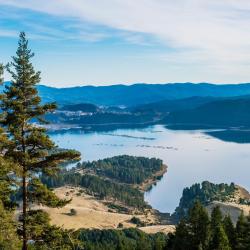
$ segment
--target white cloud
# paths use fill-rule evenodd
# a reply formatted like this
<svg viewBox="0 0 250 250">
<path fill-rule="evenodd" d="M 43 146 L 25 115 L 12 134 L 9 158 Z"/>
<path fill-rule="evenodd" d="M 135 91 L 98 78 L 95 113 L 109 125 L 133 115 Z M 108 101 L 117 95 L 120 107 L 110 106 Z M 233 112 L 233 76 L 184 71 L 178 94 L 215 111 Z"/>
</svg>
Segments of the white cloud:
<svg viewBox="0 0 250 250">
<path fill-rule="evenodd" d="M 79 26 L 80 30 L 81 23 L 88 22 L 113 28 L 121 32 L 126 40 L 135 43 L 144 43 L 142 34 L 149 35 L 160 41 L 168 47 L 172 48 L 174 52 L 165 56 L 164 50 L 161 55 L 164 60 L 179 63 L 187 63 L 211 65 L 219 70 L 234 69 L 240 66 L 245 68 L 244 72 L 249 68 L 250 58 L 250 0 L 146 0 L 41 0 L 0 0 L 0 4 L 13 6 L 19 8 L 25 8 L 46 13 L 52 15 L 64 17 L 74 18 Z M 96 33 L 89 40 L 101 39 L 105 35 L 101 33 Z M 83 29 L 80 33 L 83 37 L 89 35 Z"/>
<path fill-rule="evenodd" d="M 244 46 L 243 47 L 249 48 L 250 32 L 249 33 L 250 20 L 250 16 L 245 15 L 250 13 L 250 2 L 246 0 L 222 0 L 218 1 L 214 0 L 139 0 L 73 0 L 38 0 L 34 1 L 28 0 L 0 0 L 0 4 L 10 5 L 34 10 L 44 12 L 49 14 L 75 18 L 79 21 L 88 21 L 114 28 L 120 30 L 144 33 L 153 35 L 170 45 L 177 48 L 185 48 L 204 49 L 214 51 L 218 53 L 222 50 L 233 49 Z"/>
</svg>

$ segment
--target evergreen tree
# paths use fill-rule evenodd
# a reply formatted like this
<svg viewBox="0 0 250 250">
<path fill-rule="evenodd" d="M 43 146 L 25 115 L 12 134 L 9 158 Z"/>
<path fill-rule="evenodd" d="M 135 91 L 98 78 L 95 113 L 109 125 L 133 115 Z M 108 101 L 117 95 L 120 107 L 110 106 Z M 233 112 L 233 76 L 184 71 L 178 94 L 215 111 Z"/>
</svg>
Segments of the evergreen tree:
<svg viewBox="0 0 250 250">
<path fill-rule="evenodd" d="M 7 65 L 7 69 L 13 79 L 10 85 L 6 87 L 4 94 L 1 97 L 1 106 L 3 111 L 3 115 L 1 122 L 5 129 L 8 135 L 8 142 L 1 145 L 4 150 L 4 158 L 13 162 L 18 167 L 11 170 L 15 175 L 15 182 L 21 180 L 19 184 L 22 191 L 22 216 L 20 217 L 21 227 L 21 232 L 23 243 L 22 250 L 27 250 L 27 242 L 32 238 L 27 229 L 29 225 L 27 224 L 30 219 L 28 212 L 29 204 L 34 203 L 55 207 L 59 207 L 65 205 L 68 201 L 58 199 L 50 190 L 39 181 L 38 176 L 42 174 L 52 175 L 58 168 L 58 163 L 80 157 L 77 153 L 70 151 L 66 151 L 50 154 L 50 152 L 55 146 L 54 144 L 46 134 L 46 130 L 42 127 L 34 124 L 34 121 L 41 124 L 45 122 L 43 116 L 47 113 L 53 111 L 56 107 L 55 103 L 42 105 L 35 86 L 40 80 L 40 72 L 35 71 L 31 62 L 31 59 L 34 55 L 29 48 L 25 33 L 21 31 L 16 55 L 11 63 Z M 32 223 L 36 223 L 34 220 Z"/>
<path fill-rule="evenodd" d="M 221 210 L 220 210 L 219 206 L 216 206 L 213 210 L 211 216 L 211 236 L 209 244 L 209 249 L 218 250 L 229 250 L 231 249 L 228 237 L 227 236 L 223 227 L 222 216 Z"/>
<path fill-rule="evenodd" d="M 246 249 L 250 249 L 250 214 L 247 218 L 246 226 L 246 230 L 245 243 Z"/>
<path fill-rule="evenodd" d="M 8 210 L 4 208 L 4 206 L 0 200 L 0 245 L 0 249 L 13 250 L 19 249 L 20 247 L 20 242 L 18 236 L 16 232 L 16 226 L 13 220 L 13 212 Z"/>
<path fill-rule="evenodd" d="M 223 219 L 221 211 L 219 206 L 217 206 L 213 208 L 211 215 L 211 226 L 212 228 L 216 228 L 218 226 L 222 224 L 222 219 Z"/>
<path fill-rule="evenodd" d="M 192 246 L 190 240 L 190 233 L 189 228 L 185 220 L 183 218 L 179 223 L 176 228 L 175 236 L 173 242 L 173 250 L 191 250 L 192 248 Z"/>
<path fill-rule="evenodd" d="M 228 238 L 230 245 L 232 249 L 235 249 L 236 243 L 236 231 L 230 216 L 228 215 L 227 214 L 224 218 L 223 222 L 223 226 L 226 234 Z"/>
<path fill-rule="evenodd" d="M 230 244 L 227 236 L 222 225 L 223 224 L 219 224 L 215 229 L 213 229 L 214 232 L 211 241 L 210 249 L 217 250 L 231 250 Z"/>
<path fill-rule="evenodd" d="M 246 219 L 242 212 L 238 219 L 236 226 L 236 248 L 237 250 L 241 250 L 250 249 L 250 220 L 249 215 Z"/>
<path fill-rule="evenodd" d="M 2 156 L 4 154 L 4 150 L 1 144 L 0 145 L 0 201 L 0 249 L 5 249 L 14 250 L 20 248 L 20 242 L 17 235 L 16 231 L 16 227 L 15 223 L 13 219 L 14 215 L 13 214 L 14 203 L 11 201 L 10 197 L 13 192 L 14 188 L 12 185 L 11 177 L 9 174 L 14 165 L 9 162 L 5 161 Z M 7 143 L 7 138 L 0 127 L 0 142 Z M 2 84 L 3 80 L 2 76 L 3 72 L 3 66 L 4 65 L 0 64 L 0 84 Z"/>
<path fill-rule="evenodd" d="M 208 214 L 206 210 L 199 201 L 196 201 L 194 205 L 190 210 L 189 213 L 188 222 L 190 226 L 191 236 L 190 241 L 191 239 L 192 244 L 192 248 L 193 250 L 197 249 L 206 249 L 206 248 L 208 244 L 210 232 L 209 231 L 209 218 Z"/>
</svg>

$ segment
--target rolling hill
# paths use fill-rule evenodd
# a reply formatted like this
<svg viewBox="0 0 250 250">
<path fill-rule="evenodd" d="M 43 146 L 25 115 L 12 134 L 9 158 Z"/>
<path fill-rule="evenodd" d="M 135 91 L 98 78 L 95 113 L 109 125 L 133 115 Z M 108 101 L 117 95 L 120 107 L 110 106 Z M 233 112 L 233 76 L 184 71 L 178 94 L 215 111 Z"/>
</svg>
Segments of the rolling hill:
<svg viewBox="0 0 250 250">
<path fill-rule="evenodd" d="M 97 87 L 93 86 L 88 86 L 65 88 L 54 88 L 41 85 L 38 88 L 39 93 L 44 101 L 56 101 L 59 105 L 83 103 L 92 103 L 97 105 L 114 106 L 134 106 L 170 99 L 170 100 L 187 98 L 195 96 L 199 96 L 204 97 L 208 96 L 213 97 L 226 97 L 246 95 L 250 94 L 250 84 L 244 84 L 218 85 L 203 83 L 199 84 L 185 83 L 178 83 L 174 84 L 136 84 L 128 86 L 124 85 L 101 86 Z"/>
<path fill-rule="evenodd" d="M 250 114 L 249 110 L 250 106 L 250 98 L 240 98 L 236 99 L 231 99 L 219 100 L 204 104 L 196 108 L 189 110 L 184 110 L 173 112 L 166 116 L 163 122 L 167 124 L 192 125 L 202 128 L 204 126 L 208 126 L 214 128 L 242 127 L 250 127 Z"/>
<path fill-rule="evenodd" d="M 196 96 L 199 97 L 228 97 L 246 95 L 250 95 L 250 83 L 242 84 L 227 84 L 219 85 L 204 83 L 197 84 L 189 83 L 174 83 L 172 84 L 134 84 L 129 86 L 125 85 L 99 86 L 100 87 L 88 86 L 64 88 L 55 88 L 42 85 L 38 85 L 39 94 L 42 98 L 43 102 L 54 101 L 60 106 L 71 104 L 88 103 L 92 103 L 97 105 L 112 106 L 125 106 L 129 107 L 167 100 L 171 100 L 188 98 Z M 1 87 L 0 92 L 2 91 L 3 87 Z"/>
</svg>

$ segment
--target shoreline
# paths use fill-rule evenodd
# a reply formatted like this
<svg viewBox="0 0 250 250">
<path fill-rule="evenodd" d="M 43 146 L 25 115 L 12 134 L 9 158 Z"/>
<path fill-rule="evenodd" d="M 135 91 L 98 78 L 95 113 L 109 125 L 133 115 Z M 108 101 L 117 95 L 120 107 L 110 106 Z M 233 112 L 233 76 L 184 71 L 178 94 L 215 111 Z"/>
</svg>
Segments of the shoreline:
<svg viewBox="0 0 250 250">
<path fill-rule="evenodd" d="M 134 186 L 140 190 L 140 191 L 144 192 L 144 193 L 149 191 L 153 186 L 157 184 L 158 181 L 167 173 L 168 167 L 166 164 L 162 164 L 161 168 L 163 168 L 152 175 L 152 176 L 147 179 L 142 183 L 140 185 L 136 185 Z"/>
</svg>

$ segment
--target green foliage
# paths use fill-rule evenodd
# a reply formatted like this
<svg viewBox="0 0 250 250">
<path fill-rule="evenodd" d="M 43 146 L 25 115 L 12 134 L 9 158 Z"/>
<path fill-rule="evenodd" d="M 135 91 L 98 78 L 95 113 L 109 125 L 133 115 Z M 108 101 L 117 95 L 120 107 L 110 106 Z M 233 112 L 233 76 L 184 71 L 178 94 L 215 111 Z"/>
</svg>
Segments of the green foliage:
<svg viewBox="0 0 250 250">
<path fill-rule="evenodd" d="M 177 220 L 183 217 L 187 216 L 187 212 L 193 205 L 197 200 L 201 202 L 204 206 L 211 202 L 216 200 L 217 201 L 225 201 L 227 200 L 234 194 L 235 190 L 235 185 L 232 183 L 229 185 L 223 183 L 221 184 L 214 184 L 207 181 L 203 181 L 201 185 L 199 184 L 195 184 L 193 185 L 189 188 L 184 188 L 183 193 L 179 203 L 179 206 L 176 208 L 174 216 L 178 219 Z"/>
<path fill-rule="evenodd" d="M 123 213 L 127 214 L 129 213 L 129 209 L 123 206 L 116 204 L 115 204 L 111 202 L 107 202 L 106 205 L 109 207 L 107 208 L 113 209 L 120 213 Z"/>
<path fill-rule="evenodd" d="M 132 229 L 114 230 L 79 230 L 78 235 L 78 239 L 84 242 L 84 249 L 87 250 L 161 250 L 166 249 L 167 241 L 167 236 L 161 233 L 153 235 L 149 235 L 139 230 L 130 228 Z"/>
<path fill-rule="evenodd" d="M 223 226 L 223 219 L 222 214 L 219 207 L 217 205 L 213 210 L 211 216 L 211 238 L 209 246 L 210 249 L 214 249 L 229 250 L 231 249 L 230 245 L 229 240 Z"/>
<path fill-rule="evenodd" d="M 91 195 L 95 195 L 101 199 L 107 198 L 118 201 L 126 205 L 140 209 L 147 207 L 147 205 L 144 200 L 144 196 L 142 192 L 137 189 L 133 184 L 140 184 L 156 172 L 162 169 L 162 161 L 154 158 L 149 159 L 144 157 L 137 157 L 122 155 L 97 161 L 89 162 L 85 162 L 73 169 L 69 170 L 60 170 L 62 171 L 53 177 L 42 175 L 40 180 L 49 187 L 52 188 L 58 187 L 66 185 L 81 186 L 87 190 L 85 191 Z"/>
<path fill-rule="evenodd" d="M 234 225 L 232 221 L 230 216 L 228 215 L 227 214 L 224 218 L 223 222 L 223 226 L 226 234 L 228 238 L 230 244 L 233 250 L 234 248 L 235 250 L 236 242 L 236 228 L 235 230 Z"/>
<path fill-rule="evenodd" d="M 13 219 L 13 212 L 9 211 L 5 209 L 0 199 L 0 249 L 7 250 L 14 250 L 19 249 L 21 245 L 20 243 L 21 243 L 16 232 L 16 224 Z"/>
<path fill-rule="evenodd" d="M 2 111 L 1 123 L 5 130 L 8 140 L 1 141 L 1 147 L 3 154 L 3 158 L 13 163 L 14 167 L 9 170 L 12 175 L 14 183 L 20 186 L 22 193 L 22 200 L 23 208 L 21 233 L 23 240 L 23 249 L 27 250 L 27 243 L 29 239 L 27 233 L 27 208 L 31 202 L 36 202 L 50 206 L 58 206 L 58 199 L 49 190 L 37 181 L 37 176 L 42 173 L 45 174 L 52 174 L 56 172 L 59 163 L 77 158 L 79 158 L 79 155 L 71 152 L 61 152 L 50 154 L 49 153 L 55 146 L 46 133 L 45 129 L 37 125 L 45 122 L 43 117 L 46 113 L 51 112 L 57 107 L 54 103 L 46 104 L 42 104 L 35 85 L 40 82 L 40 72 L 36 72 L 33 67 L 31 60 L 34 55 L 29 48 L 25 33 L 21 31 L 20 35 L 16 56 L 12 57 L 13 61 L 7 65 L 7 70 L 13 79 L 9 85 L 5 87 L 4 93 L 1 97 L 1 105 Z"/>
<path fill-rule="evenodd" d="M 112 199 L 116 199 L 124 204 L 132 207 L 136 207 L 141 209 L 147 206 L 145 202 L 143 193 L 138 190 L 137 189 L 125 184 L 121 184 L 107 180 L 101 178 L 97 176 L 85 174 L 86 175 L 81 175 L 80 173 L 76 173 L 71 170 L 67 171 L 66 170 L 53 177 L 49 177 L 43 176 L 41 178 L 42 182 L 46 184 L 52 188 L 68 185 L 80 186 L 86 189 L 86 192 L 91 195 L 95 195 L 101 199 L 108 198 Z"/>
<path fill-rule="evenodd" d="M 163 165 L 162 160 L 154 158 L 149 159 L 145 157 L 137 157 L 125 155 L 120 155 L 122 156 L 117 156 L 96 161 L 90 162 L 82 162 L 82 168 L 86 169 L 90 169 L 100 176 L 105 176 L 123 183 L 134 184 L 140 184 L 150 177 L 156 172 L 161 170 Z"/>
<path fill-rule="evenodd" d="M 210 233 L 209 222 L 209 218 L 208 214 L 206 210 L 201 204 L 200 202 L 195 202 L 194 206 L 190 209 L 188 222 L 190 227 L 191 235 L 190 240 L 194 249 L 199 249 L 199 247 L 202 247 L 202 250 L 206 248 L 208 244 Z"/>
<path fill-rule="evenodd" d="M 34 178 L 30 181 L 29 185 L 28 192 L 29 201 L 32 203 L 35 203 L 39 205 L 43 205 L 54 208 L 59 208 L 64 206 L 70 202 L 72 200 L 59 199 L 52 191 L 47 188 L 47 186 L 42 183 L 39 179 L 35 178 Z"/>
<path fill-rule="evenodd" d="M 206 249 L 209 243 L 210 231 L 210 224 L 209 217 L 207 212 L 200 202 L 195 202 L 194 206 L 189 210 L 188 216 L 186 220 L 182 219 L 178 225 L 177 225 L 175 237 L 173 245 L 173 249 L 178 250 L 190 249 L 191 250 Z"/>
<path fill-rule="evenodd" d="M 213 229 L 213 233 L 210 244 L 210 249 L 223 250 L 231 250 L 230 244 L 228 238 L 222 225 L 223 224 L 220 224 L 214 228 Z"/>
<path fill-rule="evenodd" d="M 242 212 L 237 222 L 236 229 L 236 248 L 234 249 L 241 250 L 250 249 L 250 215 L 247 217 L 244 216 Z"/>
<path fill-rule="evenodd" d="M 14 167 L 12 163 L 8 161 L 4 160 L 2 156 L 0 156 L 0 201 L 2 204 L 6 209 L 10 209 L 14 208 L 15 204 L 11 199 L 11 195 L 15 194 L 14 193 L 15 187 L 16 187 L 10 174 L 11 171 Z"/>
<path fill-rule="evenodd" d="M 30 238 L 34 239 L 29 245 L 29 249 L 40 250 L 61 249 L 65 250 L 78 249 L 82 249 L 83 244 L 76 238 L 74 231 L 64 230 L 58 227 L 50 225 L 50 220 L 48 214 L 41 210 L 32 211 L 32 210 L 28 212 L 27 223 L 27 232 Z"/>
<path fill-rule="evenodd" d="M 73 216 L 77 215 L 77 211 L 74 209 L 70 209 L 70 211 L 69 215 L 72 216 Z"/>
<path fill-rule="evenodd" d="M 130 221 L 132 223 L 139 227 L 141 227 L 145 226 L 145 223 L 144 222 L 139 219 L 141 218 L 136 217 L 132 217 Z"/>
<path fill-rule="evenodd" d="M 61 153 L 65 152 L 68 153 L 70 152 L 71 154 L 78 155 L 80 156 L 80 152 L 76 150 L 72 149 L 68 150 L 70 149 L 58 148 L 60 147 L 56 147 L 52 149 L 48 152 L 49 155 L 58 154 L 56 153 Z M 59 164 L 60 167 L 65 167 L 70 164 L 72 164 L 79 163 L 80 165 L 79 159 L 80 161 L 80 157 L 77 157 L 73 159 L 69 158 L 69 159 L 64 161 Z"/>
<path fill-rule="evenodd" d="M 172 248 L 170 249 L 179 250 L 185 250 L 190 249 L 190 239 L 189 226 L 187 222 L 183 219 L 182 218 L 176 228 L 176 231 L 173 237 L 171 237 L 171 241 L 167 244 Z"/>
<path fill-rule="evenodd" d="M 218 226 L 222 224 L 222 221 L 223 217 L 219 206 L 218 206 L 214 207 L 214 208 L 211 214 L 211 224 L 212 228 L 218 227 Z"/>
<path fill-rule="evenodd" d="M 206 250 L 245 250 L 250 249 L 250 217 L 245 217 L 242 213 L 238 220 L 236 227 L 233 224 L 230 217 L 228 216 L 223 217 L 219 207 L 215 207 L 212 212 L 210 220 L 205 210 L 199 202 L 196 202 L 193 207 L 189 210 L 188 215 L 185 219 L 181 219 L 176 228 L 175 234 L 169 235 L 168 245 L 167 249 L 172 250 L 197 250 L 201 249 Z"/>
</svg>

